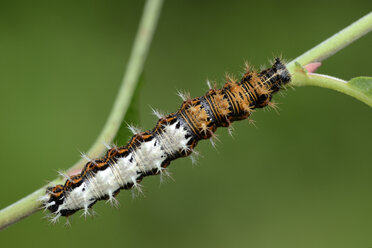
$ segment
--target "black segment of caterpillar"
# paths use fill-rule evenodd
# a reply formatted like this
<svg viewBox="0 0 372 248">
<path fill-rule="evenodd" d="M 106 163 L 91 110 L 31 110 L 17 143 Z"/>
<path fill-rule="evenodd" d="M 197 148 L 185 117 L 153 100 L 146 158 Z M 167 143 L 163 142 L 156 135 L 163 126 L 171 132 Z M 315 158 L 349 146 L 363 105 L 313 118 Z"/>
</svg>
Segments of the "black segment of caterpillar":
<svg viewBox="0 0 372 248">
<path fill-rule="evenodd" d="M 158 174 L 169 165 L 172 160 L 190 155 L 199 140 L 211 138 L 218 127 L 229 127 L 233 121 L 247 119 L 255 108 L 262 108 L 269 105 L 273 94 L 280 90 L 284 85 L 290 82 L 291 78 L 286 66 L 277 58 L 271 67 L 260 72 L 261 73 L 247 71 L 240 81 L 229 80 L 221 89 L 211 89 L 203 96 L 191 99 L 185 99 L 179 110 L 159 119 L 154 129 L 136 134 L 132 137 L 126 146 L 112 148 L 108 150 L 103 158 L 92 160 L 85 165 L 80 174 L 69 177 L 64 184 L 48 188 L 47 193 L 43 198 L 43 206 L 54 214 L 53 221 L 57 220 L 60 216 L 68 216 L 81 209 L 88 211 L 97 201 L 102 199 L 111 200 L 119 193 L 120 189 L 129 189 L 138 185 L 145 176 Z"/>
</svg>

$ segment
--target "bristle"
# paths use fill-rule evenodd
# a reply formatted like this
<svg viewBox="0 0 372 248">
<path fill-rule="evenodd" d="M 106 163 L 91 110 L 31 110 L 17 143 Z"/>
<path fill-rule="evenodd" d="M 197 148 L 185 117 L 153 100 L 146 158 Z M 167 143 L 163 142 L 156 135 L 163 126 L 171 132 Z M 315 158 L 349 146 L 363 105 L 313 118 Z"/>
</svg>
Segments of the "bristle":
<svg viewBox="0 0 372 248">
<path fill-rule="evenodd" d="M 84 205 L 83 211 L 81 215 L 82 218 L 83 216 L 86 220 L 87 216 L 89 216 L 91 215 L 90 208 L 87 206 L 89 205 Z"/>
<path fill-rule="evenodd" d="M 248 119 L 248 123 L 252 125 L 257 128 L 256 123 L 256 121 L 250 118 Z"/>
<path fill-rule="evenodd" d="M 209 89 L 212 89 L 211 83 L 208 79 L 206 82 Z"/>
<path fill-rule="evenodd" d="M 232 75 L 228 73 L 226 73 L 225 76 L 227 82 L 230 83 L 236 83 L 237 79 Z"/>
<path fill-rule="evenodd" d="M 142 132 L 141 129 L 133 125 L 129 124 L 128 123 L 127 127 L 133 134 L 137 134 Z"/>
<path fill-rule="evenodd" d="M 164 118 L 165 115 L 159 111 L 160 110 L 154 109 L 152 107 L 152 111 L 153 115 L 154 115 L 158 118 L 160 119 Z"/>
<path fill-rule="evenodd" d="M 92 160 L 86 155 L 86 154 L 81 152 L 81 157 L 87 161 L 88 162 Z"/>
<path fill-rule="evenodd" d="M 109 199 L 105 202 L 110 204 L 110 206 L 117 208 L 118 208 L 120 204 L 119 201 L 115 198 L 116 197 L 112 195 L 114 194 L 110 194 L 109 197 Z"/>
<path fill-rule="evenodd" d="M 217 136 L 217 135 L 213 133 L 213 134 L 209 140 L 212 146 L 212 147 L 216 149 L 217 147 L 216 142 L 220 142 L 220 141 Z"/>
<path fill-rule="evenodd" d="M 279 111 L 278 103 L 274 102 L 269 102 L 268 104 L 268 108 L 269 107 L 274 110 L 277 114 L 280 114 Z"/>
<path fill-rule="evenodd" d="M 70 177 L 70 175 L 69 177 L 66 173 L 59 171 L 56 172 L 62 177 L 71 182 L 72 182 L 72 181 Z"/>
<path fill-rule="evenodd" d="M 178 91 L 177 94 L 183 101 L 188 101 L 190 98 L 190 94 L 186 92 L 184 92 Z"/>
<path fill-rule="evenodd" d="M 234 137 L 233 132 L 234 134 L 234 128 L 231 124 L 228 128 L 228 134 L 232 137 Z"/>
<path fill-rule="evenodd" d="M 104 142 L 103 141 L 103 145 L 107 148 L 106 149 L 110 150 L 112 148 L 108 143 Z"/>
<path fill-rule="evenodd" d="M 69 228 L 70 226 L 71 228 L 71 224 L 69 218 L 69 217 L 67 217 L 65 222 L 64 226 Z"/>
<path fill-rule="evenodd" d="M 167 180 L 165 179 L 170 179 L 175 182 L 175 181 L 170 172 L 168 171 L 170 170 L 164 169 L 163 169 L 161 174 L 160 175 L 160 183 L 162 184 Z"/>
<path fill-rule="evenodd" d="M 59 221 L 59 217 L 62 215 L 59 213 L 50 218 L 50 222 L 54 224 L 58 222 Z"/>
<path fill-rule="evenodd" d="M 244 70 L 245 72 L 243 73 L 249 73 L 251 70 L 251 68 L 248 62 L 249 61 L 244 61 Z"/>
</svg>

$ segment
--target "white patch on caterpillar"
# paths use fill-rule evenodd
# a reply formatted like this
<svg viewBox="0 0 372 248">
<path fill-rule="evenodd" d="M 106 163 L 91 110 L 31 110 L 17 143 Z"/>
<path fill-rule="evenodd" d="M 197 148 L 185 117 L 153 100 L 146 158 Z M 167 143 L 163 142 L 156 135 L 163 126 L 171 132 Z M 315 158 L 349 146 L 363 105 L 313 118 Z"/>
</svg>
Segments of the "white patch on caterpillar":
<svg viewBox="0 0 372 248">
<path fill-rule="evenodd" d="M 166 154 L 162 150 L 158 140 L 154 137 L 151 141 L 141 143 L 141 144 L 133 153 L 134 158 L 140 171 L 144 172 L 151 171 L 156 168 L 160 173 L 162 162 L 167 158 Z"/>
<path fill-rule="evenodd" d="M 90 187 L 88 187 L 88 181 L 84 181 L 81 185 L 75 188 L 70 191 L 65 193 L 65 198 L 63 202 L 59 207 L 55 214 L 59 215 L 62 210 L 70 210 L 79 209 L 81 208 L 88 209 L 89 205 L 91 205 L 96 199 L 92 193 Z"/>
<path fill-rule="evenodd" d="M 165 125 L 163 130 L 161 134 L 157 135 L 162 147 L 168 155 L 173 155 L 181 151 L 188 151 L 189 149 L 188 145 L 187 144 L 191 138 L 192 137 L 186 138 L 188 131 L 184 129 L 180 122 L 179 123 L 178 121 L 171 125 Z M 177 128 L 177 125 L 179 125 L 179 128 Z"/>
<path fill-rule="evenodd" d="M 119 158 L 117 163 L 109 165 L 105 170 L 98 171 L 96 174 L 87 177 L 84 181 L 80 186 L 75 188 L 68 193 L 62 205 L 61 204 L 56 213 L 57 214 L 62 210 L 70 210 L 83 208 L 85 213 L 84 215 L 88 215 L 88 207 L 96 200 L 102 197 L 107 196 L 111 199 L 115 191 L 121 187 L 129 183 L 136 183 L 137 176 L 137 167 L 135 162 L 129 162 L 131 155 L 124 158 Z"/>
<path fill-rule="evenodd" d="M 118 173 L 124 185 L 128 184 L 132 184 L 136 185 L 138 183 L 136 182 L 138 175 L 137 171 L 138 171 L 137 165 L 132 157 L 133 155 L 134 154 L 129 154 L 128 156 L 121 158 L 118 159 L 116 164 L 114 165 L 113 166 Z"/>
<path fill-rule="evenodd" d="M 93 198 L 98 199 L 106 195 L 111 196 L 119 187 L 120 189 L 120 183 L 115 176 L 111 167 L 110 165 L 109 167 L 104 170 L 100 171 L 93 175 L 88 175 L 86 179 L 87 185 L 88 186 L 86 190 L 87 192 L 87 198 L 89 199 Z"/>
</svg>

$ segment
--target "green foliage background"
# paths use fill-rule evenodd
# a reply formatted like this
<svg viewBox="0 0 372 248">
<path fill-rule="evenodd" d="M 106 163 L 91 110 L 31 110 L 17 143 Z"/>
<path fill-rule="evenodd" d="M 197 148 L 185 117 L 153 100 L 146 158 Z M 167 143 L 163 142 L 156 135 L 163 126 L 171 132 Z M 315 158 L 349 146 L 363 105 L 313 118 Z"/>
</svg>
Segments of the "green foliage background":
<svg viewBox="0 0 372 248">
<path fill-rule="evenodd" d="M 113 247 L 257 247 L 303 247 L 372 247 L 372 186 L 371 139 L 372 111 L 368 106 L 352 98 L 330 90 L 311 87 L 305 87 L 285 92 L 285 97 L 277 96 L 281 109 L 279 115 L 272 111 L 258 111 L 253 115 L 257 128 L 245 122 L 236 123 L 234 138 L 229 137 L 226 130 L 218 130 L 219 143 L 217 149 L 213 149 L 208 142 L 201 142 L 197 149 L 202 154 L 196 167 L 188 158 L 172 162 L 170 169 L 175 180 L 159 185 L 159 177 L 148 177 L 143 182 L 145 194 L 132 200 L 130 192 L 124 191 L 119 194 L 120 208 L 114 209 L 101 202 L 93 208 L 99 213 L 96 217 L 85 220 L 77 214 L 73 217 L 71 229 L 60 224 L 53 226 L 43 219 L 43 212 L 33 215 L 0 233 L 0 247 Z M 100 132 L 114 100 L 130 51 L 144 2 L 139 1 L 13 1 L 0 1 L 0 145 L 2 179 L 0 183 L 1 208 L 12 203 L 56 177 L 56 170 L 69 168 L 79 157 L 79 151 L 86 151 Z M 150 113 L 150 106 L 169 112 L 177 109 L 182 102 L 175 94 L 176 90 L 189 90 L 194 97 L 203 94 L 207 88 L 205 82 L 207 78 L 221 85 L 226 71 L 240 75 L 245 60 L 258 67 L 280 53 L 289 61 L 370 11 L 372 5 L 370 1 L 338 1 L 336 6 L 332 1 L 293 2 L 289 1 L 186 1 L 166 1 L 145 69 L 144 82 L 140 94 L 140 125 L 147 129 L 152 128 L 156 120 Z M 336 76 L 346 80 L 358 76 L 371 76 L 371 33 L 326 61 L 318 72 Z"/>
</svg>

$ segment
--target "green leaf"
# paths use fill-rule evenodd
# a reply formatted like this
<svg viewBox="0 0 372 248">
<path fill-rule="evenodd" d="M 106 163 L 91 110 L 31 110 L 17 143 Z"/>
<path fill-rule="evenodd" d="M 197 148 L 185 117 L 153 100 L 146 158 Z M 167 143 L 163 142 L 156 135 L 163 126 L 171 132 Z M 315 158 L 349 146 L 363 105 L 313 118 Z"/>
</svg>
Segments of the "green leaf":
<svg viewBox="0 0 372 248">
<path fill-rule="evenodd" d="M 124 117 L 124 119 L 120 126 L 118 131 L 114 139 L 114 143 L 118 146 L 123 146 L 128 142 L 128 138 L 132 136 L 132 134 L 128 128 L 128 124 L 139 124 L 139 112 L 140 94 L 142 87 L 144 83 L 144 79 L 143 72 L 139 78 L 135 91 L 133 95 L 131 103 Z"/>
<path fill-rule="evenodd" d="M 367 97 L 372 101 L 372 77 L 358 77 L 351 79 L 348 83 L 348 85 Z"/>
</svg>

